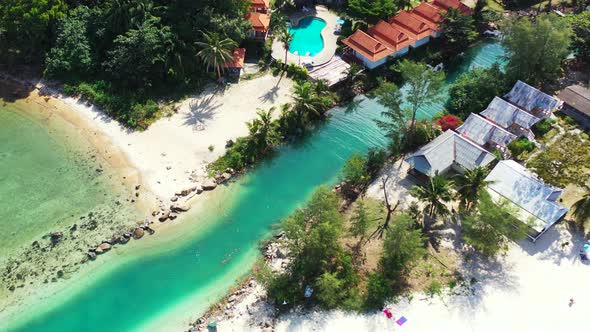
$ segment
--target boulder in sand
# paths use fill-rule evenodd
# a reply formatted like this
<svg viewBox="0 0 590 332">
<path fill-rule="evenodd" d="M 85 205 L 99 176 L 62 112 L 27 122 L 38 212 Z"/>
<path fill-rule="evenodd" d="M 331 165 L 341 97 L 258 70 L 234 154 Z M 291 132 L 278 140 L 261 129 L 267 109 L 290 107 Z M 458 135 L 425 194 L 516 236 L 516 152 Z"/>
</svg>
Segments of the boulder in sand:
<svg viewBox="0 0 590 332">
<path fill-rule="evenodd" d="M 134 229 L 133 234 L 134 239 L 139 239 L 143 237 L 145 233 L 145 231 L 141 228 L 139 227 Z"/>
<path fill-rule="evenodd" d="M 104 242 L 100 244 L 95 250 L 96 253 L 99 254 L 109 251 L 111 248 L 111 244 L 107 243 L 108 242 Z"/>
<path fill-rule="evenodd" d="M 165 221 L 169 218 L 170 214 L 170 211 L 167 211 L 163 213 L 158 219 L 160 222 L 164 222 Z"/>
<path fill-rule="evenodd" d="M 202 185 L 203 190 L 208 191 L 213 190 L 217 187 L 217 183 L 212 179 L 206 179 Z"/>
</svg>

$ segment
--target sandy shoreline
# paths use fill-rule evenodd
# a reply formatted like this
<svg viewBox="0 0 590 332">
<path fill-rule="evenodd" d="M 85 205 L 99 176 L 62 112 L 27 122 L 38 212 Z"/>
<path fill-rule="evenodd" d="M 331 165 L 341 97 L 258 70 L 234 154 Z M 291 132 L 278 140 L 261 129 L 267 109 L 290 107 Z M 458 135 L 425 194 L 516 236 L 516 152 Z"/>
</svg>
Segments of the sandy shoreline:
<svg viewBox="0 0 590 332">
<path fill-rule="evenodd" d="M 199 95 L 179 103 L 177 113 L 159 120 L 144 132 L 131 132 L 95 108 L 72 98 L 62 96 L 40 82 L 19 80 L 0 75 L 0 83 L 6 84 L 10 78 L 11 89 L 18 86 L 28 95 L 13 97 L 19 102 L 35 104 L 48 112 L 49 116 L 58 116 L 76 129 L 82 137 L 88 141 L 116 176 L 116 180 L 133 193 L 133 207 L 153 223 L 150 227 L 159 232 L 174 233 L 178 222 L 160 223 L 151 213 L 172 205 L 170 199 L 178 191 L 195 186 L 207 176 L 205 165 L 224 154 L 226 140 L 246 135 L 248 131 L 245 122 L 255 118 L 257 109 L 289 102 L 292 81 L 268 75 L 249 81 L 245 81 L 221 91 L 210 89 Z M 112 252 L 100 257 L 92 264 L 83 264 L 68 280 L 16 290 L 16 292 L 0 291 L 0 320 L 18 316 L 20 309 L 33 303 L 56 296 L 63 298 L 67 285 L 87 284 L 77 280 L 92 273 L 96 277 L 132 256 L 139 255 L 145 240 L 136 243 L 132 240 L 127 246 L 115 246 Z M 177 203 L 196 207 L 190 214 L 204 208 L 202 203 L 206 197 L 188 195 L 189 197 L 181 197 Z M 214 146 L 213 152 L 208 148 Z"/>
</svg>

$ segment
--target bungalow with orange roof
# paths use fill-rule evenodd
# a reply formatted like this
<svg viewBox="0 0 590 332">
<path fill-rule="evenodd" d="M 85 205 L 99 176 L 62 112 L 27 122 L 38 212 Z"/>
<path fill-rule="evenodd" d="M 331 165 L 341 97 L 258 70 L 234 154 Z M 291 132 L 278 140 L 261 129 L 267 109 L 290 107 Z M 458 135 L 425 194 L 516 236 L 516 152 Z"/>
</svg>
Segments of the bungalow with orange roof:
<svg viewBox="0 0 590 332">
<path fill-rule="evenodd" d="M 268 35 L 270 24 L 270 17 L 268 14 L 259 12 L 250 12 L 246 14 L 246 18 L 251 22 L 252 26 L 252 30 L 249 32 L 248 37 L 257 40 L 262 40 L 262 41 L 266 39 Z"/>
<path fill-rule="evenodd" d="M 464 15 L 473 15 L 474 13 L 473 9 L 472 9 L 463 3 L 459 0 L 434 0 L 433 5 L 443 9 L 448 10 L 449 8 L 453 8 L 459 10 L 460 13 Z"/>
<path fill-rule="evenodd" d="M 447 10 L 443 8 L 437 6 L 433 3 L 427 2 L 422 2 L 419 6 L 415 7 L 411 12 L 414 16 L 414 17 L 428 25 L 434 32 L 431 36 L 435 38 L 439 37 L 442 33 L 442 31 L 439 24 L 443 19 L 441 14 L 447 12 Z"/>
<path fill-rule="evenodd" d="M 368 29 L 368 34 L 375 39 L 384 44 L 389 48 L 395 52 L 391 55 L 394 57 L 400 56 L 406 54 L 409 50 L 409 46 L 414 43 L 413 39 L 403 32 L 390 24 L 382 20 L 380 20 L 377 24 Z"/>
<path fill-rule="evenodd" d="M 228 71 L 229 76 L 239 79 L 244 63 L 246 52 L 246 48 L 236 48 L 232 54 L 232 60 L 226 63 L 224 66 Z"/>
<path fill-rule="evenodd" d="M 270 0 L 251 0 L 250 4 L 252 11 L 257 12 L 263 13 L 267 13 L 270 9 Z"/>
<path fill-rule="evenodd" d="M 342 40 L 343 43 L 351 48 L 354 52 L 354 54 L 367 68 L 372 69 L 377 67 L 385 63 L 388 56 L 392 55 L 395 51 L 391 49 L 378 40 L 359 29 L 355 31 L 352 35 Z"/>
<path fill-rule="evenodd" d="M 389 23 L 393 25 L 393 26 L 406 34 L 415 41 L 412 45 L 415 48 L 425 44 L 429 41 L 431 35 L 435 34 L 435 31 L 432 30 L 430 26 L 421 20 L 416 15 L 406 11 L 400 11 L 399 13 L 390 19 Z"/>
</svg>

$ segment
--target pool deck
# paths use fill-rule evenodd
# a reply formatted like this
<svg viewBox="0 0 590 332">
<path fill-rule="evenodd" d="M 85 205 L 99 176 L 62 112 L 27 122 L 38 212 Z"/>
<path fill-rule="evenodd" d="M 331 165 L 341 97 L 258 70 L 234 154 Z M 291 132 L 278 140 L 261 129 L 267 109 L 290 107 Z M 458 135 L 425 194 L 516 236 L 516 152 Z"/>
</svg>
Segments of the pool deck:
<svg viewBox="0 0 590 332">
<path fill-rule="evenodd" d="M 317 17 L 324 20 L 326 22 L 326 26 L 321 33 L 325 47 L 316 56 L 295 55 L 289 52 L 287 58 L 287 63 L 292 63 L 300 65 L 309 64 L 313 67 L 325 64 L 331 60 L 336 51 L 338 35 L 335 34 L 336 22 L 339 18 L 335 13 L 331 12 L 324 6 L 316 6 L 315 9 L 311 9 L 306 12 L 300 11 L 294 14 L 289 17 L 292 25 L 297 25 L 300 20 L 306 17 Z M 279 60 L 284 61 L 285 55 L 285 51 L 282 43 L 275 40 L 272 46 L 272 57 Z"/>
</svg>

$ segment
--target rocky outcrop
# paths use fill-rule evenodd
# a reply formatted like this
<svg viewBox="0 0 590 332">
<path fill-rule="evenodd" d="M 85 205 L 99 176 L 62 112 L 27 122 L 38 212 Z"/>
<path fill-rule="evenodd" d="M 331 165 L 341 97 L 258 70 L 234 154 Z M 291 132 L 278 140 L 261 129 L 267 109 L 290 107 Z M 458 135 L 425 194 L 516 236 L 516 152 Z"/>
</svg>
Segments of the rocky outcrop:
<svg viewBox="0 0 590 332">
<path fill-rule="evenodd" d="M 50 235 L 51 243 L 55 245 L 61 241 L 63 237 L 63 233 L 61 232 L 52 232 Z"/>
<path fill-rule="evenodd" d="M 232 176 L 232 174 L 225 172 L 223 173 L 217 177 L 216 181 L 220 184 L 224 183 L 230 180 Z"/>
<path fill-rule="evenodd" d="M 217 184 L 214 179 L 206 179 L 202 185 L 203 190 L 207 191 L 214 190 L 217 186 Z"/>
<path fill-rule="evenodd" d="M 137 239 L 141 239 L 144 236 L 145 232 L 142 228 L 138 227 L 139 228 L 135 228 L 133 232 L 133 238 L 137 240 Z"/>
<path fill-rule="evenodd" d="M 166 211 L 157 219 L 161 222 L 165 222 L 168 218 L 169 220 L 170 215 L 170 211 Z"/>
<path fill-rule="evenodd" d="M 102 242 L 95 250 L 96 255 L 97 254 L 101 254 L 110 250 L 112 245 L 106 242 Z"/>
<path fill-rule="evenodd" d="M 185 212 L 189 210 L 190 208 L 191 207 L 185 204 L 175 204 L 170 206 L 170 210 L 177 213 L 180 212 Z"/>
</svg>

